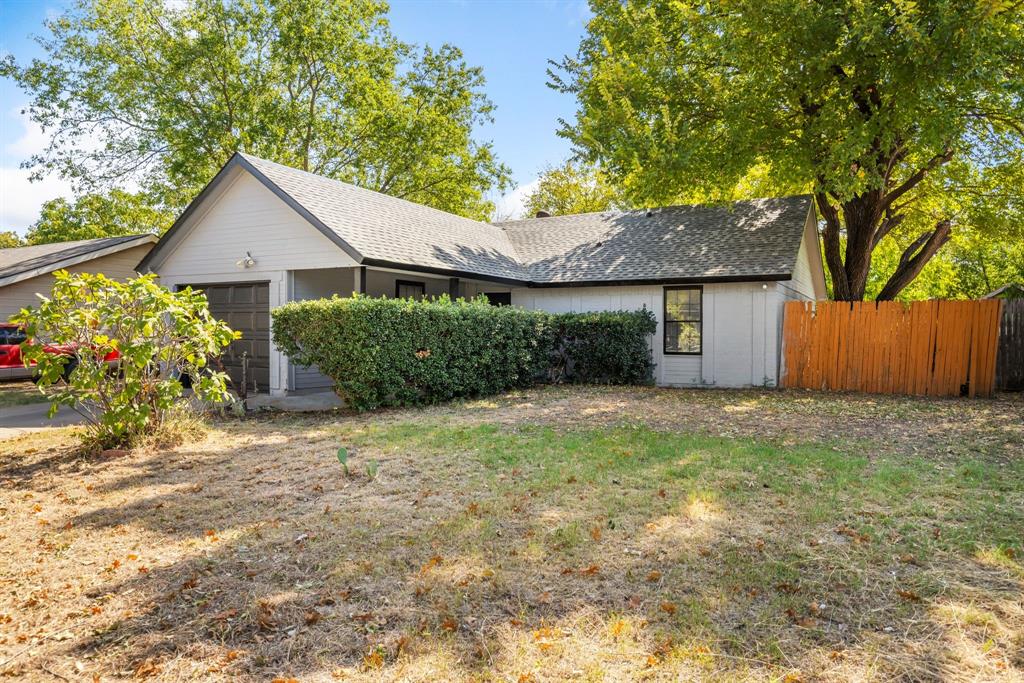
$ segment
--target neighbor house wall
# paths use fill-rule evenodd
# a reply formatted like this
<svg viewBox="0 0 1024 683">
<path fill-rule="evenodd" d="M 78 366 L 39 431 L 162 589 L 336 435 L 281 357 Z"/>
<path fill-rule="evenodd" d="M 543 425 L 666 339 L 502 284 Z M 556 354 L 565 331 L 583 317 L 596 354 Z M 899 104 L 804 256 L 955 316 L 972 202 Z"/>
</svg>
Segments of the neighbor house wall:
<svg viewBox="0 0 1024 683">
<path fill-rule="evenodd" d="M 512 291 L 512 305 L 558 313 L 567 312 L 637 310 L 645 307 L 654 312 L 658 328 L 651 341 L 656 383 L 665 386 L 711 386 L 732 387 L 774 385 L 776 381 L 777 351 L 776 334 L 775 283 L 748 283 L 704 284 L 702 291 L 702 353 L 698 355 L 665 354 L 663 339 L 663 306 L 664 288 L 660 286 L 625 286 L 562 288 L 517 288 Z"/>
<path fill-rule="evenodd" d="M 135 269 L 137 265 L 151 249 L 152 244 L 148 243 L 74 265 L 64 269 L 73 273 L 101 273 L 112 279 L 123 280 L 137 276 Z M 48 273 L 0 288 L 0 321 L 5 321 L 25 307 L 38 305 L 39 301 L 38 293 L 46 296 L 50 294 L 55 279 L 52 273 Z"/>
</svg>

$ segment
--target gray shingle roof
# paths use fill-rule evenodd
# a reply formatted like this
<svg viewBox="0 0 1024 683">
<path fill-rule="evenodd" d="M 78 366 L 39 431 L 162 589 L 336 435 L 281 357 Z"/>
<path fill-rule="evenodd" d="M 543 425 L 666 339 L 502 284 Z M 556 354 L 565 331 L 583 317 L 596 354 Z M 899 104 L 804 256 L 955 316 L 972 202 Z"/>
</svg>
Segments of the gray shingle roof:
<svg viewBox="0 0 1024 683">
<path fill-rule="evenodd" d="M 742 201 L 723 206 L 679 206 L 637 211 L 596 213 L 529 219 L 499 223 L 514 244 L 531 281 L 546 284 L 616 280 L 721 279 L 789 276 L 793 271 L 811 202 L 809 195 Z"/>
<path fill-rule="evenodd" d="M 500 278 L 524 280 L 526 274 L 505 231 L 493 225 L 453 215 L 446 212 L 248 155 L 240 155 L 275 185 L 285 192 L 365 258 L 440 269 L 469 272 Z"/>
<path fill-rule="evenodd" d="M 4 249 L 0 249 L 0 281 L 33 271 L 48 272 L 55 269 L 63 262 L 121 245 L 128 247 L 148 241 L 156 241 L 153 235 L 129 235 L 114 237 L 54 243 Z"/>
<path fill-rule="evenodd" d="M 812 199 L 808 196 L 743 201 L 728 205 L 667 207 L 651 211 L 609 212 L 521 220 L 492 224 L 476 221 L 241 153 L 235 155 L 185 212 L 139 267 L 146 270 L 197 206 L 230 170 L 239 165 L 258 176 L 267 186 L 360 263 L 535 285 L 681 280 L 787 279 L 793 272 Z"/>
</svg>

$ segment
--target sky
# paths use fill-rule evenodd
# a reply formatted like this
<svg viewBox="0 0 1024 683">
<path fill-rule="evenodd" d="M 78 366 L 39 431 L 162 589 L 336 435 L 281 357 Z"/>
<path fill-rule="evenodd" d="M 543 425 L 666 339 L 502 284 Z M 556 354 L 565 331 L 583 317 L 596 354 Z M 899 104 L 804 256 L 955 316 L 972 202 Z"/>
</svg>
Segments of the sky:
<svg viewBox="0 0 1024 683">
<path fill-rule="evenodd" d="M 576 107 L 571 96 L 555 92 L 546 86 L 548 61 L 575 52 L 590 13 L 585 0 L 391 0 L 390 22 L 397 37 L 407 42 L 437 46 L 448 42 L 462 49 L 469 64 L 482 67 L 486 78 L 486 93 L 496 105 L 495 122 L 479 129 L 476 139 L 492 141 L 497 157 L 511 168 L 518 187 L 503 197 L 495 197 L 498 215 L 504 218 L 519 216 L 523 198 L 535 185 L 536 178 L 546 165 L 559 163 L 569 155 L 569 144 L 556 135 L 558 118 L 572 119 Z M 0 79 L 0 230 L 12 229 L 21 234 L 36 220 L 41 203 L 59 196 L 72 197 L 70 185 L 54 175 L 30 184 L 28 171 L 19 167 L 24 160 L 44 148 L 46 136 L 21 113 L 29 99 L 13 82 Z M 44 33 L 43 20 L 61 13 L 68 3 L 61 0 L 0 0 L 0 55 L 12 54 L 20 64 L 42 54 L 31 36 Z"/>
</svg>

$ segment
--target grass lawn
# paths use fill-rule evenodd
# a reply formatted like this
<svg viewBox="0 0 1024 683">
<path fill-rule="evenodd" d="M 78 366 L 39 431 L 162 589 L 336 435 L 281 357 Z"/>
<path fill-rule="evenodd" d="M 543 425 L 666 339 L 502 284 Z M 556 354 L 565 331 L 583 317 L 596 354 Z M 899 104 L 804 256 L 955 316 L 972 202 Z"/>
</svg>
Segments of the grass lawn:
<svg viewBox="0 0 1024 683">
<path fill-rule="evenodd" d="M 51 430 L 0 443 L 0 675 L 25 679 L 286 680 L 546 681 L 693 680 L 1022 680 L 1024 663 L 1024 398 L 985 401 L 928 400 L 796 393 L 557 387 L 432 409 L 215 421 L 205 441 L 171 451 L 80 459 L 69 430 Z M 344 476 L 335 451 L 348 447 L 351 476 Z"/>
<path fill-rule="evenodd" d="M 31 381 L 26 380 L 22 381 L 0 381 L 0 408 L 45 402 L 45 398 Z"/>
</svg>

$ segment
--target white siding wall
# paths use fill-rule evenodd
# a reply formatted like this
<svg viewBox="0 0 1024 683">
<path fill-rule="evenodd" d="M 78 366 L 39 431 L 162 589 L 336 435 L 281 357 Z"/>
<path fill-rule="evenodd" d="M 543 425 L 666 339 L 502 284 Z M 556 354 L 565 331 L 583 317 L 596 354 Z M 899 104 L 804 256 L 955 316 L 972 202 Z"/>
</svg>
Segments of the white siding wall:
<svg viewBox="0 0 1024 683">
<path fill-rule="evenodd" d="M 269 281 L 270 310 L 292 299 L 288 271 L 297 268 L 342 268 L 356 266 L 355 262 L 335 244 L 306 221 L 256 179 L 240 171 L 219 195 L 211 199 L 202 213 L 195 213 L 181 231 L 172 251 L 154 266 L 163 284 L 171 285 Z M 273 394 L 283 393 L 288 385 L 289 365 L 283 354 L 272 345 L 270 357 L 270 387 Z M 239 268 L 235 263 L 245 256 L 248 251 L 256 262 L 253 268 Z"/>
<path fill-rule="evenodd" d="M 777 348 L 775 330 L 777 321 L 775 309 L 771 304 L 775 296 L 775 283 L 738 283 L 734 284 L 708 284 L 703 286 L 703 347 L 701 355 L 666 355 L 663 351 L 663 286 L 560 288 L 519 288 L 511 290 L 513 304 L 526 308 L 559 313 L 610 310 L 635 310 L 645 307 L 654 312 L 658 323 L 657 331 L 651 341 L 652 355 L 656 364 L 655 379 L 657 384 L 665 386 L 712 386 L 731 387 L 772 385 L 776 384 Z"/>
<path fill-rule="evenodd" d="M 101 273 L 113 279 L 123 280 L 137 276 L 135 268 L 151 248 L 153 244 L 145 244 L 91 260 L 65 268 L 71 273 Z M 36 294 L 49 295 L 55 279 L 52 274 L 46 274 L 0 288 L 0 322 L 5 321 L 25 307 L 38 305 L 39 299 Z"/>
</svg>

